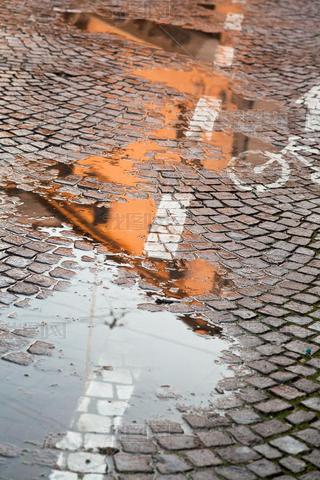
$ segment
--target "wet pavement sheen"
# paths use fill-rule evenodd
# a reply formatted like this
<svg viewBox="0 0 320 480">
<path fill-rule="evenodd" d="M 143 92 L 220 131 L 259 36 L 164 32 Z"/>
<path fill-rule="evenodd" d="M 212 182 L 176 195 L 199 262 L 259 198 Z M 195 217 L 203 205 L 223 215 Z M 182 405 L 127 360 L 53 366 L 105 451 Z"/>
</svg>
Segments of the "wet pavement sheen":
<svg viewBox="0 0 320 480">
<path fill-rule="evenodd" d="M 20 5 L 5 1 L 0 18 L 3 23 L 0 72 L 1 111 L 0 140 L 0 369 L 2 376 L 0 446 L 0 479 L 101 480 L 191 479 L 252 480 L 263 478 L 317 480 L 319 464 L 319 258 L 319 169 L 320 93 L 314 59 L 316 9 L 311 3 L 242 0 L 148 5 L 148 3 L 47 1 L 40 4 L 30 0 Z"/>
</svg>

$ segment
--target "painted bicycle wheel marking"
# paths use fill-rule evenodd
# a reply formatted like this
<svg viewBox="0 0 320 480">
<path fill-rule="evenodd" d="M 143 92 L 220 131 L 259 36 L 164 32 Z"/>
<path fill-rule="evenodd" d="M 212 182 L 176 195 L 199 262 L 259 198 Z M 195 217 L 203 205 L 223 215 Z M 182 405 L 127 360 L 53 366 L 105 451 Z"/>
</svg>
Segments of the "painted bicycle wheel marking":
<svg viewBox="0 0 320 480">
<path fill-rule="evenodd" d="M 248 185 L 239 178 L 234 171 L 229 172 L 230 178 L 241 190 L 263 192 L 270 189 L 282 187 L 288 182 L 291 171 L 288 161 L 283 156 L 289 154 L 312 171 L 310 178 L 312 182 L 320 185 L 320 168 L 315 166 L 312 161 L 307 157 L 312 154 L 320 155 L 320 149 L 303 144 L 300 136 L 289 136 L 287 145 L 279 153 L 263 152 L 269 159 L 265 164 L 253 167 L 253 173 L 260 175 L 267 168 L 277 163 L 281 169 L 281 176 L 274 182 L 267 184 L 258 183 L 254 185 Z M 307 133 L 320 131 L 320 85 L 311 88 L 303 97 L 295 103 L 305 106 L 307 109 L 304 131 Z M 303 157 L 300 152 L 304 152 L 308 155 Z M 232 159 L 233 163 L 235 163 L 235 159 Z"/>
</svg>

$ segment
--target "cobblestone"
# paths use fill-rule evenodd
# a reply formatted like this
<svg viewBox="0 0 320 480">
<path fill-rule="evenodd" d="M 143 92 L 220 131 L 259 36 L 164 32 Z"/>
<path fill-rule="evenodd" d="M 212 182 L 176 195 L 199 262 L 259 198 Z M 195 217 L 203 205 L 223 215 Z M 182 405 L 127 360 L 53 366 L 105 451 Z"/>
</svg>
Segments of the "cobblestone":
<svg viewBox="0 0 320 480">
<path fill-rule="evenodd" d="M 260 149 L 260 143 L 279 153 L 288 143 L 289 135 L 298 136 L 299 144 L 318 150 L 318 143 L 306 125 L 318 125 L 318 109 L 309 118 L 307 101 L 300 98 L 318 85 L 319 75 L 315 64 L 317 3 L 311 1 L 297 2 L 256 1 L 186 5 L 178 1 L 170 12 L 163 1 L 149 8 L 148 2 L 135 2 L 134 18 L 146 18 L 220 35 L 222 46 L 234 49 L 231 65 L 213 70 L 214 57 L 201 65 L 190 56 L 168 52 L 111 32 L 89 33 L 63 22 L 63 10 L 96 11 L 101 20 L 109 9 L 116 18 L 128 11 L 125 2 L 61 2 L 5 2 L 1 12 L 1 140 L 0 163 L 2 187 L 0 233 L 0 302 L 3 312 L 28 298 L 42 303 L 48 294 L 58 295 L 72 283 L 81 269 L 77 250 L 89 253 L 92 266 L 99 250 L 109 262 L 112 252 L 135 272 L 130 283 L 139 288 L 156 272 L 165 275 L 151 288 L 168 290 L 167 298 L 176 295 L 174 274 L 187 284 L 190 277 L 181 274 L 180 265 L 196 260 L 206 262 L 216 273 L 202 282 L 214 287 L 203 294 L 198 290 L 166 307 L 169 312 L 200 311 L 237 341 L 225 356 L 234 376 L 222 380 L 217 386 L 219 401 L 213 402 L 209 412 L 185 410 L 180 422 L 150 420 L 131 436 L 144 437 L 132 442 L 129 428 L 118 426 L 120 454 L 108 455 L 108 464 L 116 471 L 106 478 L 151 478 L 157 470 L 159 478 L 224 479 L 248 480 L 260 478 L 315 480 L 319 466 L 319 356 L 319 206 L 318 186 L 312 182 L 305 166 L 289 154 L 290 179 L 278 188 L 245 190 L 236 186 L 223 166 L 247 148 Z M 157 213 L 156 249 L 157 267 L 146 267 L 145 252 L 130 252 L 118 238 L 106 241 L 100 226 L 108 227 L 115 205 L 125 205 L 132 200 L 152 200 L 157 208 L 164 193 L 171 200 L 170 209 L 181 207 L 189 194 L 192 202 L 176 224 Z M 0 333 L 0 351 L 3 359 L 27 367 L 39 355 L 55 353 L 48 343 L 9 329 Z M 223 85 L 218 95 L 224 102 L 216 118 L 212 137 L 198 140 L 187 134 L 199 96 L 212 96 L 209 78 Z M 111 435 L 113 423 L 105 413 L 113 391 L 109 385 L 88 391 L 91 399 L 99 398 L 98 413 L 83 412 L 75 425 L 84 434 Z M 94 461 L 86 463 L 87 453 L 76 452 L 66 459 L 70 472 L 56 469 L 53 478 L 77 478 L 73 472 L 86 475 L 82 478 L 102 480 L 107 459 L 96 450 L 98 471 L 92 472 Z M 133 163 L 139 186 L 123 185 L 120 170 L 112 182 L 112 167 L 118 168 L 123 160 Z M 91 157 L 107 160 L 107 175 L 99 168 L 82 162 Z M 246 158 L 247 181 L 262 181 L 253 174 L 253 164 Z M 125 382 L 118 392 L 127 402 L 131 386 Z M 304 157 L 318 163 L 320 154 L 310 150 Z M 205 79 L 195 89 L 188 73 Z M 139 150 L 146 139 L 154 143 L 143 155 Z M 183 72 L 183 81 L 175 83 L 176 72 Z M 134 229 L 125 230 L 126 241 L 134 235 Z M 260 173 L 267 183 L 273 172 Z M 30 194 L 34 208 L 28 209 Z"/>
</svg>

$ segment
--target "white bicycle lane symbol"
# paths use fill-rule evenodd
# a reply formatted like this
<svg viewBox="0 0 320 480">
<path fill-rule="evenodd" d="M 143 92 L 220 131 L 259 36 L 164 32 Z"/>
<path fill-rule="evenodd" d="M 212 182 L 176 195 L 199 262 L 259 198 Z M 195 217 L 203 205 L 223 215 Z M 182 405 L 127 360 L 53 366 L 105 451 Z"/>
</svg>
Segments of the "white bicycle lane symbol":
<svg viewBox="0 0 320 480">
<path fill-rule="evenodd" d="M 249 191 L 264 192 L 270 189 L 284 186 L 290 178 L 291 169 L 287 157 L 293 157 L 311 170 L 310 180 L 314 183 L 320 185 L 320 168 L 315 166 L 313 161 L 302 155 L 304 151 L 309 156 L 313 154 L 320 154 L 320 142 L 319 137 L 309 139 L 319 146 L 319 148 L 313 148 L 303 144 L 300 136 L 289 136 L 288 143 L 279 153 L 265 151 L 247 150 L 238 156 L 231 159 L 230 166 L 228 170 L 228 174 L 231 179 L 238 188 L 245 191 Z M 271 167 L 274 172 L 280 170 L 280 174 L 276 180 L 269 183 L 253 183 L 250 179 L 250 183 L 244 179 L 241 179 L 236 170 L 237 165 L 241 157 L 253 155 L 260 157 L 261 155 L 266 158 L 266 162 L 253 167 L 252 173 L 256 175 L 261 175 L 267 169 Z M 295 103 L 308 107 L 305 124 L 305 132 L 320 132 L 320 85 L 314 87 Z"/>
</svg>

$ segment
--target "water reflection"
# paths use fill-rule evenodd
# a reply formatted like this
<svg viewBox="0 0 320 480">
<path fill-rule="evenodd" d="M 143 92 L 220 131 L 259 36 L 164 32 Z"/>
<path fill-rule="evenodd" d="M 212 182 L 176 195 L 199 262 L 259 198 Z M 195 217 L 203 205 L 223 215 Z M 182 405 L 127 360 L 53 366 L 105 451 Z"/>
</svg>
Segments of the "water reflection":
<svg viewBox="0 0 320 480">
<path fill-rule="evenodd" d="M 132 74 L 153 83 L 172 88 L 178 92 L 194 98 L 194 104 L 187 96 L 185 103 L 190 112 L 195 111 L 197 107 L 197 101 L 205 99 L 218 101 L 220 106 L 217 112 L 217 119 L 211 132 L 205 131 L 200 132 L 196 139 L 197 147 L 202 149 L 199 164 L 204 168 L 218 172 L 225 170 L 229 165 L 234 156 L 239 154 L 246 150 L 258 150 L 259 145 L 265 149 L 273 150 L 272 146 L 252 136 L 245 135 L 236 129 L 241 127 L 235 125 L 227 127 L 220 119 L 237 119 L 238 114 L 242 120 L 242 113 L 244 117 L 250 111 L 251 118 L 255 116 L 261 118 L 262 114 L 266 121 L 274 122 L 275 118 L 279 121 L 283 120 L 280 113 L 281 107 L 279 103 L 265 98 L 250 99 L 235 91 L 236 86 L 232 82 L 229 77 L 216 72 L 211 72 L 202 67 L 198 66 L 186 71 L 166 68 L 144 69 L 132 69 Z M 181 140 L 187 138 L 194 142 L 188 131 L 188 124 L 192 118 L 186 119 L 186 110 L 179 104 L 172 110 L 172 114 L 163 132 L 175 130 L 175 138 Z M 155 133 L 151 132 L 150 136 L 157 137 Z M 162 138 L 161 129 L 158 137 Z M 181 157 L 180 162 L 186 161 Z M 203 115 L 208 114 L 204 110 Z M 167 121 L 165 115 L 163 120 Z"/>
<path fill-rule="evenodd" d="M 138 179 L 132 172 L 134 167 L 133 162 L 120 155 L 117 158 L 115 155 L 108 161 L 105 157 L 91 156 L 83 159 L 77 162 L 72 170 L 72 173 L 84 177 L 89 175 L 100 181 L 110 183 L 119 183 L 126 186 L 135 186 L 138 182 L 142 182 L 142 179 Z"/>
<path fill-rule="evenodd" d="M 79 28 L 80 29 L 89 33 L 109 33 L 118 35 L 126 39 L 159 47 L 169 52 L 173 52 L 188 55 L 200 60 L 212 61 L 214 48 L 219 44 L 221 33 L 209 33 L 201 31 L 188 29 L 179 26 L 166 24 L 143 19 L 120 19 L 113 17 L 102 17 L 88 13 L 83 13 L 65 12 L 63 16 L 66 22 Z"/>
<path fill-rule="evenodd" d="M 71 202 L 67 195 L 65 201 L 54 199 L 55 191 L 44 191 L 41 196 L 19 191 L 11 185 L 9 191 L 13 195 L 18 196 L 23 202 L 20 211 L 18 207 L 18 215 L 28 217 L 28 221 L 37 226 L 42 218 L 40 225 L 46 225 L 45 218 L 54 216 L 67 221 L 77 230 L 106 247 L 106 253 L 118 254 L 112 258 L 120 263 L 129 262 L 134 271 L 149 284 L 160 288 L 163 296 L 170 298 L 180 299 L 213 293 L 221 295 L 228 288 L 232 286 L 213 263 L 201 258 L 191 260 L 177 259 L 166 261 L 151 258 L 145 259 L 144 248 L 156 210 L 155 200 L 151 198 L 143 199 L 133 199 L 127 198 L 125 202 L 115 199 L 111 200 L 108 207 L 94 205 L 83 205 Z M 37 215 L 41 215 L 40 220 Z"/>
</svg>

